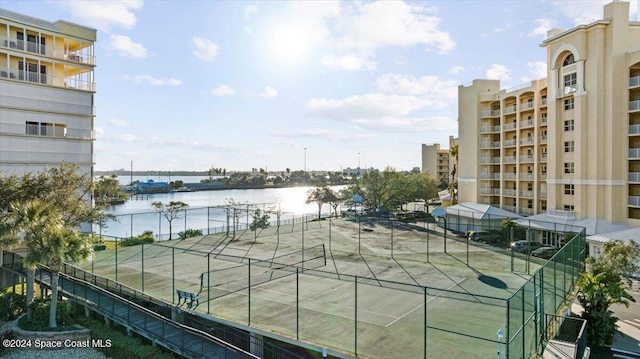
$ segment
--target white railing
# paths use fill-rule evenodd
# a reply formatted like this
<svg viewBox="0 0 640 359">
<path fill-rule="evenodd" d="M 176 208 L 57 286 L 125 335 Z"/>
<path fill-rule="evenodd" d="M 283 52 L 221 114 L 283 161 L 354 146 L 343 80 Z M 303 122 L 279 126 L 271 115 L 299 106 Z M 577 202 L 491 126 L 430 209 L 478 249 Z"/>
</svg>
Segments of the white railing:
<svg viewBox="0 0 640 359">
<path fill-rule="evenodd" d="M 542 153 L 540 157 L 541 160 L 546 161 L 547 159 L 547 153 Z"/>
<path fill-rule="evenodd" d="M 545 113 L 542 117 L 541 115 L 541 124 L 547 124 L 547 117 Z"/>
<path fill-rule="evenodd" d="M 517 141 L 516 139 L 511 139 L 513 140 L 507 140 L 503 141 L 505 147 L 511 147 L 516 145 Z"/>
<path fill-rule="evenodd" d="M 640 124 L 636 124 L 638 125 L 631 125 L 630 124 L 628 133 L 631 135 L 636 134 L 640 134 Z"/>
<path fill-rule="evenodd" d="M 503 195 L 506 196 L 510 196 L 515 197 L 517 192 L 515 191 L 517 190 L 507 189 L 503 189 L 502 192 Z"/>
<path fill-rule="evenodd" d="M 640 110 L 640 100 L 636 100 L 634 101 L 630 101 L 629 104 L 629 111 L 636 111 Z"/>
<path fill-rule="evenodd" d="M 519 141 L 520 145 L 524 145 L 533 144 L 534 142 L 533 138 L 531 137 L 527 137 L 529 138 L 522 139 Z"/>
<path fill-rule="evenodd" d="M 498 173 L 481 173 L 480 176 L 481 179 L 498 179 L 500 178 L 500 174 Z"/>
<path fill-rule="evenodd" d="M 512 180 L 517 178 L 517 175 L 514 173 L 503 173 L 503 179 L 508 180 Z"/>
<path fill-rule="evenodd" d="M 542 100 L 541 98 L 541 106 L 546 106 L 547 104 L 547 98 L 543 98 Z"/>
<path fill-rule="evenodd" d="M 545 135 L 541 135 L 541 137 L 540 142 L 543 143 L 547 143 L 547 136 Z"/>
<path fill-rule="evenodd" d="M 496 125 L 498 126 L 482 126 L 480 130 L 481 133 L 490 133 L 499 132 L 500 130 L 500 125 Z"/>
<path fill-rule="evenodd" d="M 516 123 L 514 122 L 512 123 L 505 124 L 504 123 L 503 128 L 505 131 L 507 130 L 514 129 L 516 128 Z"/>
<path fill-rule="evenodd" d="M 480 143 L 480 148 L 499 148 L 500 146 L 500 141 L 484 141 Z"/>
<path fill-rule="evenodd" d="M 527 216 L 532 215 L 534 214 L 534 210 L 529 208 L 521 208 L 518 210 L 518 214 Z"/>
<path fill-rule="evenodd" d="M 631 182 L 640 182 L 640 172 L 632 172 L 628 173 L 628 181 Z"/>
<path fill-rule="evenodd" d="M 534 103 L 532 102 L 523 102 L 525 103 L 521 103 L 520 108 L 521 106 L 521 111 L 524 110 L 530 109 L 534 108 Z"/>
<path fill-rule="evenodd" d="M 534 179 L 533 173 L 521 173 L 519 176 L 521 180 L 528 180 L 530 181 Z"/>
<path fill-rule="evenodd" d="M 502 209 L 507 211 L 514 212 L 514 214 L 517 210 L 516 206 L 510 206 L 504 205 L 503 204 Z"/>
<path fill-rule="evenodd" d="M 63 77 L 22 70 L 18 70 L 4 67 L 0 67 L 0 78 L 5 78 L 22 81 L 37 83 L 53 86 L 69 88 L 90 91 L 95 91 L 95 83 L 83 80 L 79 80 L 75 77 Z"/>
<path fill-rule="evenodd" d="M 547 178 L 547 174 L 545 173 L 541 173 L 539 177 L 540 180 L 546 180 Z"/>
<path fill-rule="evenodd" d="M 548 209 L 547 212 L 550 215 L 558 217 L 571 218 L 575 218 L 575 211 L 562 210 L 552 209 Z"/>
<path fill-rule="evenodd" d="M 37 54 L 69 61 L 87 64 L 95 64 L 95 56 L 89 55 L 91 46 L 89 46 L 80 51 L 67 51 L 63 49 L 56 48 L 31 42 L 8 37 L 0 35 L 0 46 L 15 50 L 31 52 Z"/>
<path fill-rule="evenodd" d="M 534 197 L 534 192 L 529 190 L 521 190 L 520 189 L 519 194 L 521 197 L 532 198 Z"/>
<path fill-rule="evenodd" d="M 633 148 L 628 150 L 628 157 L 631 158 L 640 158 L 640 148 Z"/>
<path fill-rule="evenodd" d="M 480 163 L 483 164 L 495 164 L 500 163 L 500 157 L 489 157 L 487 158 L 481 158 Z"/>
<path fill-rule="evenodd" d="M 629 80 L 629 87 L 633 87 L 640 86 L 640 76 L 634 76 L 636 77 L 631 77 Z"/>
<path fill-rule="evenodd" d="M 504 114 L 508 114 L 513 113 L 517 111 L 517 105 L 514 105 L 510 106 L 506 106 L 504 110 Z"/>
<path fill-rule="evenodd" d="M 520 156 L 520 162 L 532 162 L 534 158 L 533 157 L 532 155 L 523 155 L 525 156 Z"/>
<path fill-rule="evenodd" d="M 54 163 L 59 162 L 86 163 L 92 163 L 94 158 L 91 154 L 70 151 L 68 152 L 60 151 L 56 152 L 43 150 L 44 151 L 31 151 L 19 150 L 15 151 L 9 150 L 6 152 L 7 158 L 11 158 L 11 162 L 27 163 L 31 162 L 40 163 L 45 162 Z"/>
<path fill-rule="evenodd" d="M 539 193 L 539 198 L 544 199 L 548 198 L 547 197 L 547 192 L 542 191 L 540 192 Z"/>
<path fill-rule="evenodd" d="M 489 110 L 482 110 L 480 113 L 480 117 L 491 117 L 491 111 Z"/>
<path fill-rule="evenodd" d="M 628 199 L 628 204 L 629 206 L 633 206 L 640 207 L 640 197 L 638 196 L 629 196 Z"/>
<path fill-rule="evenodd" d="M 505 156 L 503 159 L 503 163 L 515 163 L 516 161 L 516 156 Z"/>
<path fill-rule="evenodd" d="M 87 106 L 76 104 L 44 100 L 34 100 L 25 96 L 14 96 L 4 95 L 0 97 L 0 106 L 8 106 L 11 104 L 20 103 L 22 108 L 33 110 L 51 112 L 61 112 L 86 116 L 95 115 L 95 106 Z"/>
<path fill-rule="evenodd" d="M 525 120 L 520 122 L 520 126 L 521 128 L 526 127 L 530 127 L 534 125 L 534 121 L 532 120 Z"/>
<path fill-rule="evenodd" d="M 500 189 L 498 188 L 481 188 L 480 191 L 481 194 L 490 195 L 499 195 L 500 191 Z"/>
</svg>

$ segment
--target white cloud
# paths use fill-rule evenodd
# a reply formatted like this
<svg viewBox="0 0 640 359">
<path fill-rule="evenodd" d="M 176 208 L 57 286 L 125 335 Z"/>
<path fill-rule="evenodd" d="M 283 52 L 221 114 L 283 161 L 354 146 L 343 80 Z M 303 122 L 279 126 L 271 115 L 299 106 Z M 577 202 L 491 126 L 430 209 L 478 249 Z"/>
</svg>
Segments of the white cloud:
<svg viewBox="0 0 640 359">
<path fill-rule="evenodd" d="M 136 16 L 133 11 L 141 9 L 144 3 L 144 0 L 95 1 L 82 1 L 73 0 L 60 3 L 65 7 L 78 19 L 82 19 L 82 23 L 91 24 L 90 26 L 100 30 L 108 32 L 112 26 L 116 26 L 128 29 L 132 28 L 136 23 Z"/>
<path fill-rule="evenodd" d="M 451 67 L 449 71 L 449 74 L 457 74 L 465 70 L 465 68 L 461 66 L 457 65 L 455 65 Z"/>
<path fill-rule="evenodd" d="M 498 64 L 493 64 L 491 68 L 490 69 L 486 71 L 485 77 L 488 79 L 507 80 L 511 79 L 511 76 L 510 71 L 506 66 Z"/>
<path fill-rule="evenodd" d="M 534 75 L 536 79 L 542 78 L 546 78 L 547 76 L 547 63 L 542 61 L 538 61 L 534 62 L 528 62 L 526 66 L 530 69 L 530 73 Z"/>
<path fill-rule="evenodd" d="M 442 80 L 437 76 L 423 76 L 418 78 L 408 75 L 389 74 L 381 75 L 377 80 L 377 85 L 380 90 L 393 93 L 425 96 L 433 100 L 438 101 L 444 99 L 456 99 L 458 94 L 458 82 L 450 80 Z"/>
<path fill-rule="evenodd" d="M 277 96 L 278 95 L 278 91 L 275 89 L 269 86 L 266 86 L 264 90 L 257 95 L 257 96 L 267 98 L 273 98 Z"/>
<path fill-rule="evenodd" d="M 382 130 L 386 132 L 413 132 L 436 131 L 452 131 L 457 129 L 457 122 L 453 119 L 445 116 L 425 117 L 398 117 L 387 116 L 375 118 L 358 118 L 348 120 L 362 128 Z"/>
<path fill-rule="evenodd" d="M 455 43 L 448 32 L 439 29 L 441 19 L 433 15 L 434 9 L 415 4 L 410 4 L 400 1 L 379 1 L 371 3 L 355 3 L 358 13 L 346 19 L 344 25 L 345 31 L 339 37 L 338 43 L 341 47 L 374 50 L 382 47 L 393 46 L 407 47 L 421 44 L 426 46 L 428 51 L 432 48 L 437 48 L 440 53 L 448 53 L 455 47 Z"/>
<path fill-rule="evenodd" d="M 558 13 L 573 20 L 575 25 L 584 24 L 588 24 L 592 22 L 603 18 L 603 6 L 612 1 L 610 0 L 589 0 L 587 1 L 553 1 L 552 4 L 555 8 L 554 13 Z M 630 18 L 634 20 L 637 15 L 638 11 L 638 0 L 632 1 L 628 1 L 630 4 Z"/>
<path fill-rule="evenodd" d="M 178 79 L 157 78 L 147 75 L 137 75 L 133 76 L 125 75 L 124 74 L 123 79 L 138 84 L 145 82 L 153 86 L 179 86 L 182 81 Z"/>
<path fill-rule="evenodd" d="M 374 70 L 377 65 L 375 61 L 369 60 L 369 56 L 350 53 L 342 56 L 326 55 L 322 57 L 321 64 L 334 70 L 345 70 L 349 71 L 370 70 Z"/>
<path fill-rule="evenodd" d="M 210 90 L 210 94 L 214 96 L 231 96 L 235 94 L 235 90 L 228 85 L 226 84 L 220 84 L 219 86 L 214 89 Z"/>
<path fill-rule="evenodd" d="M 244 20 L 246 21 L 250 20 L 251 16 L 258 11 L 258 6 L 256 5 L 246 5 L 244 9 Z"/>
<path fill-rule="evenodd" d="M 148 56 L 147 50 L 140 44 L 133 41 L 130 37 L 122 35 L 111 35 L 109 45 L 112 49 L 117 51 L 120 56 L 125 57 L 129 57 L 137 59 L 144 58 Z"/>
<path fill-rule="evenodd" d="M 408 96 L 377 94 L 366 94 L 364 95 L 358 95 L 338 100 L 330 99 L 312 99 L 308 102 L 307 106 L 310 111 L 325 116 L 336 119 L 343 119 L 388 116 L 402 116 L 421 108 L 434 105 L 434 102 L 426 99 L 422 99 L 415 96 Z"/>
<path fill-rule="evenodd" d="M 527 36 L 532 37 L 539 36 L 541 35 L 546 37 L 547 31 L 555 27 L 556 27 L 556 21 L 553 19 L 547 18 L 543 18 L 541 19 L 537 19 L 535 20 L 536 26 L 531 32 L 529 32 Z"/>
<path fill-rule="evenodd" d="M 210 62 L 215 60 L 217 56 L 220 49 L 219 45 L 207 39 L 193 36 L 192 40 L 195 47 L 194 54 L 199 60 Z"/>
<path fill-rule="evenodd" d="M 119 143 L 131 143 L 139 141 L 140 139 L 134 135 L 130 134 L 123 134 L 121 135 L 106 135 L 101 137 L 100 139 L 102 142 Z"/>
<path fill-rule="evenodd" d="M 126 127 L 128 126 L 127 122 L 116 118 L 111 118 L 107 120 L 107 122 L 108 124 L 115 127 Z"/>
<path fill-rule="evenodd" d="M 368 140 L 377 138 L 378 134 L 349 134 L 339 130 L 319 129 L 307 129 L 296 131 L 280 130 L 272 130 L 270 134 L 280 137 L 303 138 L 325 138 L 334 141 Z"/>
</svg>

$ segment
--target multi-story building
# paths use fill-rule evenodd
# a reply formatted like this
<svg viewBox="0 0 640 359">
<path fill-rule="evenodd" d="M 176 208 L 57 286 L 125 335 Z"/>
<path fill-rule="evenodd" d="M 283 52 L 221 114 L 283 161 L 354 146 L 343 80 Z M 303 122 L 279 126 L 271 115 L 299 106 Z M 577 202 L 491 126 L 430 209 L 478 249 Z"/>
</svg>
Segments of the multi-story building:
<svg viewBox="0 0 640 359">
<path fill-rule="evenodd" d="M 441 149 L 441 144 L 430 144 L 432 145 L 422 144 L 421 159 L 422 157 L 422 166 L 421 170 L 423 173 L 428 172 L 432 174 L 438 181 L 450 181 L 452 169 L 455 163 L 455 159 L 451 158 L 449 149 Z M 458 139 L 451 136 L 449 136 L 449 148 L 451 148 L 458 143 Z"/>
<path fill-rule="evenodd" d="M 623 222 L 635 226 L 640 225 L 640 22 L 629 21 L 629 2 L 615 1 L 604 6 L 604 19 L 585 25 L 581 25 L 566 31 L 552 29 L 541 46 L 547 49 L 547 77 L 513 89 L 500 90 L 500 82 L 495 80 L 476 80 L 471 85 L 459 87 L 459 202 L 475 202 L 495 205 L 507 210 L 526 215 L 548 212 L 575 218 L 598 218 L 613 222 Z"/>
<path fill-rule="evenodd" d="M 65 162 L 77 163 L 82 174 L 93 175 L 94 154 L 93 149 L 94 137 L 94 96 L 95 92 L 94 75 L 95 64 L 94 45 L 97 30 L 60 20 L 52 23 L 47 21 L 0 9 L 0 175 L 19 174 L 38 172 Z"/>
</svg>

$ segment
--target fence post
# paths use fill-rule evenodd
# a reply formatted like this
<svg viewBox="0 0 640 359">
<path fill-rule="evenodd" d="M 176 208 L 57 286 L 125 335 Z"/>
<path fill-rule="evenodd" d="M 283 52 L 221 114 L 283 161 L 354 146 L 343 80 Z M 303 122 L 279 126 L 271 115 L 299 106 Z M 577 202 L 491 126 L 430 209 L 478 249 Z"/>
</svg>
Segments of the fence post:
<svg viewBox="0 0 640 359">
<path fill-rule="evenodd" d="M 207 235 L 211 234 L 210 233 L 210 207 L 207 207 Z"/>
<path fill-rule="evenodd" d="M 302 250 L 301 254 L 302 258 L 302 267 L 304 272 L 304 254 L 305 250 L 304 239 L 304 234 L 305 228 L 304 228 L 306 217 L 306 215 L 303 215 L 302 224 Z"/>
<path fill-rule="evenodd" d="M 426 359 L 427 357 L 427 288 L 423 286 L 424 294 L 424 300 L 423 298 L 424 304 L 424 340 L 423 338 L 424 344 L 424 358 Z"/>
<path fill-rule="evenodd" d="M 296 340 L 299 340 L 299 268 L 296 268 Z"/>
<path fill-rule="evenodd" d="M 172 247 L 172 303 L 175 303 L 175 247 Z"/>
<path fill-rule="evenodd" d="M 393 218 L 391 221 L 390 219 L 391 225 L 391 257 L 394 258 L 394 243 L 393 239 L 394 223 Z"/>
<path fill-rule="evenodd" d="M 506 301 L 506 322 L 505 339 L 506 337 L 505 344 L 505 359 L 509 359 L 510 345 L 510 328 L 509 324 L 510 320 L 510 299 L 509 297 Z"/>
<path fill-rule="evenodd" d="M 358 312 L 357 307 L 358 309 L 357 302 L 358 304 L 357 285 L 357 276 L 354 276 L 355 290 L 354 305 L 355 309 L 355 313 L 354 328 L 355 326 L 354 335 L 354 350 L 356 358 L 357 356 L 357 337 L 358 335 L 357 331 L 358 325 L 357 326 L 358 318 Z"/>
<path fill-rule="evenodd" d="M 248 258 L 248 326 L 251 326 L 251 258 Z"/>
<path fill-rule="evenodd" d="M 522 327 L 522 353 L 521 357 L 525 359 L 526 345 L 526 328 L 525 317 L 526 319 L 525 312 L 525 300 L 526 288 L 525 290 L 526 282 L 525 285 L 521 288 L 522 290 L 521 301 L 521 305 Z"/>
<path fill-rule="evenodd" d="M 141 246 L 141 265 L 142 269 L 141 274 L 141 290 L 144 294 L 144 242 Z"/>
<path fill-rule="evenodd" d="M 210 266 L 210 254 L 212 253 L 208 253 L 207 256 L 207 314 L 210 314 L 210 304 L 211 300 L 210 295 L 210 273 L 211 275 Z"/>
<path fill-rule="evenodd" d="M 118 281 L 118 237 L 115 237 L 115 280 Z"/>
<path fill-rule="evenodd" d="M 133 214 L 130 214 L 130 237 L 133 237 Z"/>
</svg>

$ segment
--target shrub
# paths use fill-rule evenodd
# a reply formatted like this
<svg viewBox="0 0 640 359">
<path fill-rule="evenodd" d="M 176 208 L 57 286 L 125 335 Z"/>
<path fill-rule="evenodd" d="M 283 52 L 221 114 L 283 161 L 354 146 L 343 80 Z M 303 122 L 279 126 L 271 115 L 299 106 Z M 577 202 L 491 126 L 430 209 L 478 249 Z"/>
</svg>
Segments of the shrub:
<svg viewBox="0 0 640 359">
<path fill-rule="evenodd" d="M 202 230 L 188 229 L 186 230 L 178 233 L 178 235 L 180 240 L 183 240 L 187 238 L 199 236 L 202 236 L 203 234 Z"/>
<path fill-rule="evenodd" d="M 145 231 L 144 231 L 141 235 L 129 238 L 124 240 L 120 242 L 120 247 L 125 247 L 143 244 L 148 243 L 154 243 L 155 241 L 154 237 L 153 236 L 153 232 L 149 230 Z"/>
<path fill-rule="evenodd" d="M 9 292 L 8 290 L 4 290 L 0 292 L 0 321 L 10 321 L 15 319 L 21 314 L 25 312 L 26 296 L 16 293 Z"/>
<path fill-rule="evenodd" d="M 6 339 L 10 340 L 12 339 L 16 339 L 15 334 L 11 329 L 7 328 L 0 333 L 0 340 L 3 341 Z M 5 345 L 0 345 L 0 354 L 2 354 L 5 350 L 9 349 L 4 346 Z"/>
<path fill-rule="evenodd" d="M 30 305 L 32 312 L 32 317 L 29 321 L 25 315 L 19 322 L 20 329 L 31 330 L 44 331 L 48 330 L 50 306 L 51 301 L 49 296 L 45 298 L 36 298 Z M 57 302 L 56 317 L 56 321 L 59 326 L 53 330 L 62 330 L 74 324 L 70 302 L 59 300 Z"/>
</svg>

